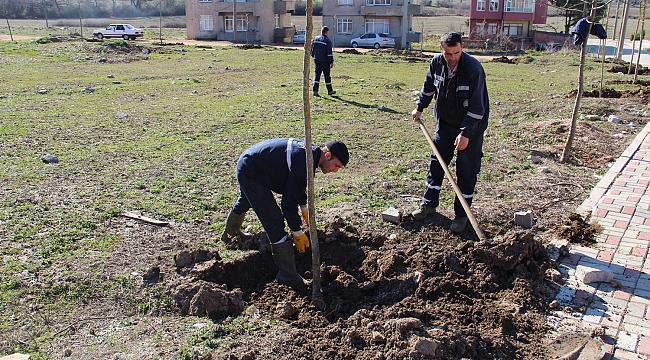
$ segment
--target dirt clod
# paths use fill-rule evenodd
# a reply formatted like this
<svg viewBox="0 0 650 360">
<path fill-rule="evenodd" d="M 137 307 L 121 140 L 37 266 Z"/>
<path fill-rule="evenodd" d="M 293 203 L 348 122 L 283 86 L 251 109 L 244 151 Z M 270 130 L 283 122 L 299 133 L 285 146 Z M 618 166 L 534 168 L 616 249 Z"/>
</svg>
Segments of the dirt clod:
<svg viewBox="0 0 650 360">
<path fill-rule="evenodd" d="M 602 227 L 594 223 L 589 225 L 578 213 L 570 213 L 563 224 L 558 230 L 557 235 L 562 238 L 570 240 L 572 243 L 585 244 L 595 243 L 595 236 L 602 231 Z"/>
</svg>

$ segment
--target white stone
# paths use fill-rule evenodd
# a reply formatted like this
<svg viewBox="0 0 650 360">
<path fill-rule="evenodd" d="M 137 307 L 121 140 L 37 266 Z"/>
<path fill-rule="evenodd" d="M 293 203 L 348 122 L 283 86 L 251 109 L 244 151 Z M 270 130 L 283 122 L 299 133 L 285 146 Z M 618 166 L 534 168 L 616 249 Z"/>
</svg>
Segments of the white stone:
<svg viewBox="0 0 650 360">
<path fill-rule="evenodd" d="M 528 211 L 519 212 L 515 212 L 514 215 L 514 223 L 524 228 L 531 228 L 533 224 L 533 220 L 532 211 L 528 210 Z"/>
<path fill-rule="evenodd" d="M 610 282 L 613 280 L 614 276 L 613 272 L 598 268 L 579 265 L 576 269 L 576 277 L 581 281 L 586 284 L 594 282 Z"/>
<path fill-rule="evenodd" d="M 616 124 L 620 124 L 621 121 L 619 117 L 615 115 L 611 115 L 608 117 L 608 121 Z"/>
<path fill-rule="evenodd" d="M 392 207 L 382 212 L 382 218 L 384 221 L 388 221 L 394 223 L 400 223 L 402 215 L 401 211 L 395 208 Z"/>
</svg>

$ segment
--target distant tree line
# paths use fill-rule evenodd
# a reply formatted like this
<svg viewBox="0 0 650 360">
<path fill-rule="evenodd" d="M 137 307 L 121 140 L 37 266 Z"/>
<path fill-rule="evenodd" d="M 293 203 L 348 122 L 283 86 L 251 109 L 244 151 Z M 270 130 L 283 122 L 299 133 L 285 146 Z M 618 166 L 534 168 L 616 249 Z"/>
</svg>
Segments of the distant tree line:
<svg viewBox="0 0 650 360">
<path fill-rule="evenodd" d="M 179 0 L 0 0 L 0 12 L 2 16 L 9 19 L 72 18 L 82 17 L 87 18 L 122 17 L 159 16 L 162 9 L 162 16 L 178 16 L 185 15 L 185 0 Z"/>
</svg>

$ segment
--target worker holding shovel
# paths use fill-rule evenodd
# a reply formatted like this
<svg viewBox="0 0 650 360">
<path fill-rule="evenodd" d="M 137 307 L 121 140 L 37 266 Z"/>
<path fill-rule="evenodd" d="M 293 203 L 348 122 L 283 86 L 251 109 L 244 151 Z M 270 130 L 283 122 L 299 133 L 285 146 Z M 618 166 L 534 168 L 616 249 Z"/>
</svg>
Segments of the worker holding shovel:
<svg viewBox="0 0 650 360">
<path fill-rule="evenodd" d="M 459 33 L 451 32 L 443 35 L 440 41 L 441 52 L 432 59 L 421 91 L 412 114 L 413 120 L 420 123 L 424 131 L 428 135 L 420 119 L 423 110 L 435 99 L 434 114 L 437 121 L 432 145 L 436 151 L 432 152 L 426 181 L 427 185 L 421 205 L 412 214 L 414 219 L 421 220 L 434 213 L 439 203 L 440 190 L 447 166 L 457 150 L 456 170 L 458 181 L 458 186 L 451 180 L 457 193 L 454 205 L 455 217 L 449 230 L 457 233 L 462 232 L 467 225 L 469 208 L 474 195 L 474 191 L 481 165 L 483 136 L 488 125 L 489 103 L 484 69 L 478 60 L 463 51 L 462 37 Z M 459 199 L 459 194 L 466 200 L 467 211 Z"/>
<path fill-rule="evenodd" d="M 276 279 L 281 283 L 289 286 L 295 290 L 306 290 L 306 283 L 296 270 L 294 248 L 294 243 L 298 251 L 304 253 L 306 247 L 310 247 L 309 239 L 301 228 L 302 221 L 298 212 L 299 207 L 304 220 L 308 225 L 307 197 L 306 193 L 307 181 L 307 167 L 305 141 L 291 138 L 281 138 L 263 141 L 250 147 L 241 154 L 236 169 L 236 175 L 240 188 L 240 194 L 228 216 L 221 240 L 227 242 L 231 236 L 243 236 L 241 228 L 246 212 L 252 207 L 258 217 L 270 240 L 273 258 L 279 270 Z M 348 164 L 349 154 L 346 145 L 337 139 L 326 143 L 325 147 L 321 148 L 312 145 L 312 153 L 314 161 L 314 173 L 318 167 L 324 174 L 337 171 Z M 282 194 L 281 206 L 278 206 L 273 193 Z M 285 219 L 292 233 L 291 239 L 285 230 Z"/>
</svg>

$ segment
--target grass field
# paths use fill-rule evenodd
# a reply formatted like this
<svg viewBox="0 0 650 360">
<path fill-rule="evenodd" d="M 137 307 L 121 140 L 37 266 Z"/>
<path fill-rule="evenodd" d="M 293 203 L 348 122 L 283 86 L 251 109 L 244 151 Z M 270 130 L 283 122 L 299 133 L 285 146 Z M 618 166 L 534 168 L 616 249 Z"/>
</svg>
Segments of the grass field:
<svg viewBox="0 0 650 360">
<path fill-rule="evenodd" d="M 104 261 L 124 238 L 110 229 L 112 220 L 125 210 L 137 210 L 156 217 L 211 228 L 207 245 L 215 247 L 224 219 L 238 193 L 234 175 L 234 166 L 241 151 L 264 138 L 304 136 L 302 67 L 303 51 L 270 47 L 246 50 L 233 46 L 156 46 L 155 42 L 106 41 L 102 43 L 75 41 L 40 44 L 34 41 L 4 41 L 0 43 L 0 67 L 4 75 L 0 81 L 0 256 L 0 354 L 22 351 L 47 359 L 50 345 L 58 340 L 60 325 L 74 320 L 79 310 L 97 302 L 111 302 L 128 314 L 169 310 L 168 299 L 139 288 L 128 275 L 137 268 L 108 274 Z M 348 143 L 352 154 L 349 167 L 334 175 L 317 176 L 316 195 L 319 207 L 349 205 L 358 212 L 404 206 L 403 194 L 420 194 L 426 173 L 426 163 L 430 150 L 420 131 L 408 117 L 425 74 L 428 58 L 421 61 L 383 53 L 362 55 L 336 54 L 333 82 L 338 96 L 311 99 L 312 132 L 316 145 L 336 137 Z M 491 100 L 493 124 L 486 139 L 481 191 L 485 199 L 513 186 L 510 170 L 523 179 L 537 174 L 524 159 L 531 150 L 560 145 L 554 132 L 540 132 L 536 124 L 568 119 L 574 100 L 564 95 L 576 87 L 578 56 L 574 53 L 562 52 L 553 54 L 531 53 L 529 60 L 515 65 L 485 63 Z M 568 165 L 561 169 L 590 187 L 602 169 Z M 586 83 L 589 90 L 599 85 L 600 63 L 587 59 Z M 605 102 L 585 99 L 583 112 L 607 113 L 612 111 Z M 59 156 L 60 163 L 47 166 L 40 159 L 45 153 Z M 433 33 L 456 23 L 450 20 L 449 24 L 427 24 Z M 26 34 L 41 35 L 51 29 L 32 29 Z M 454 199 L 448 193 L 443 200 L 447 207 Z M 607 123 L 594 123 L 595 128 L 613 126 Z M 606 73 L 606 79 L 619 79 L 619 75 Z M 391 189 L 378 191 L 386 181 Z M 142 52 L 143 46 L 153 50 L 149 55 Z M 507 196 L 499 201 L 507 202 L 516 198 Z M 621 84 L 618 89 L 628 89 L 634 86 Z M 430 114 L 424 120 L 432 125 Z"/>
</svg>

